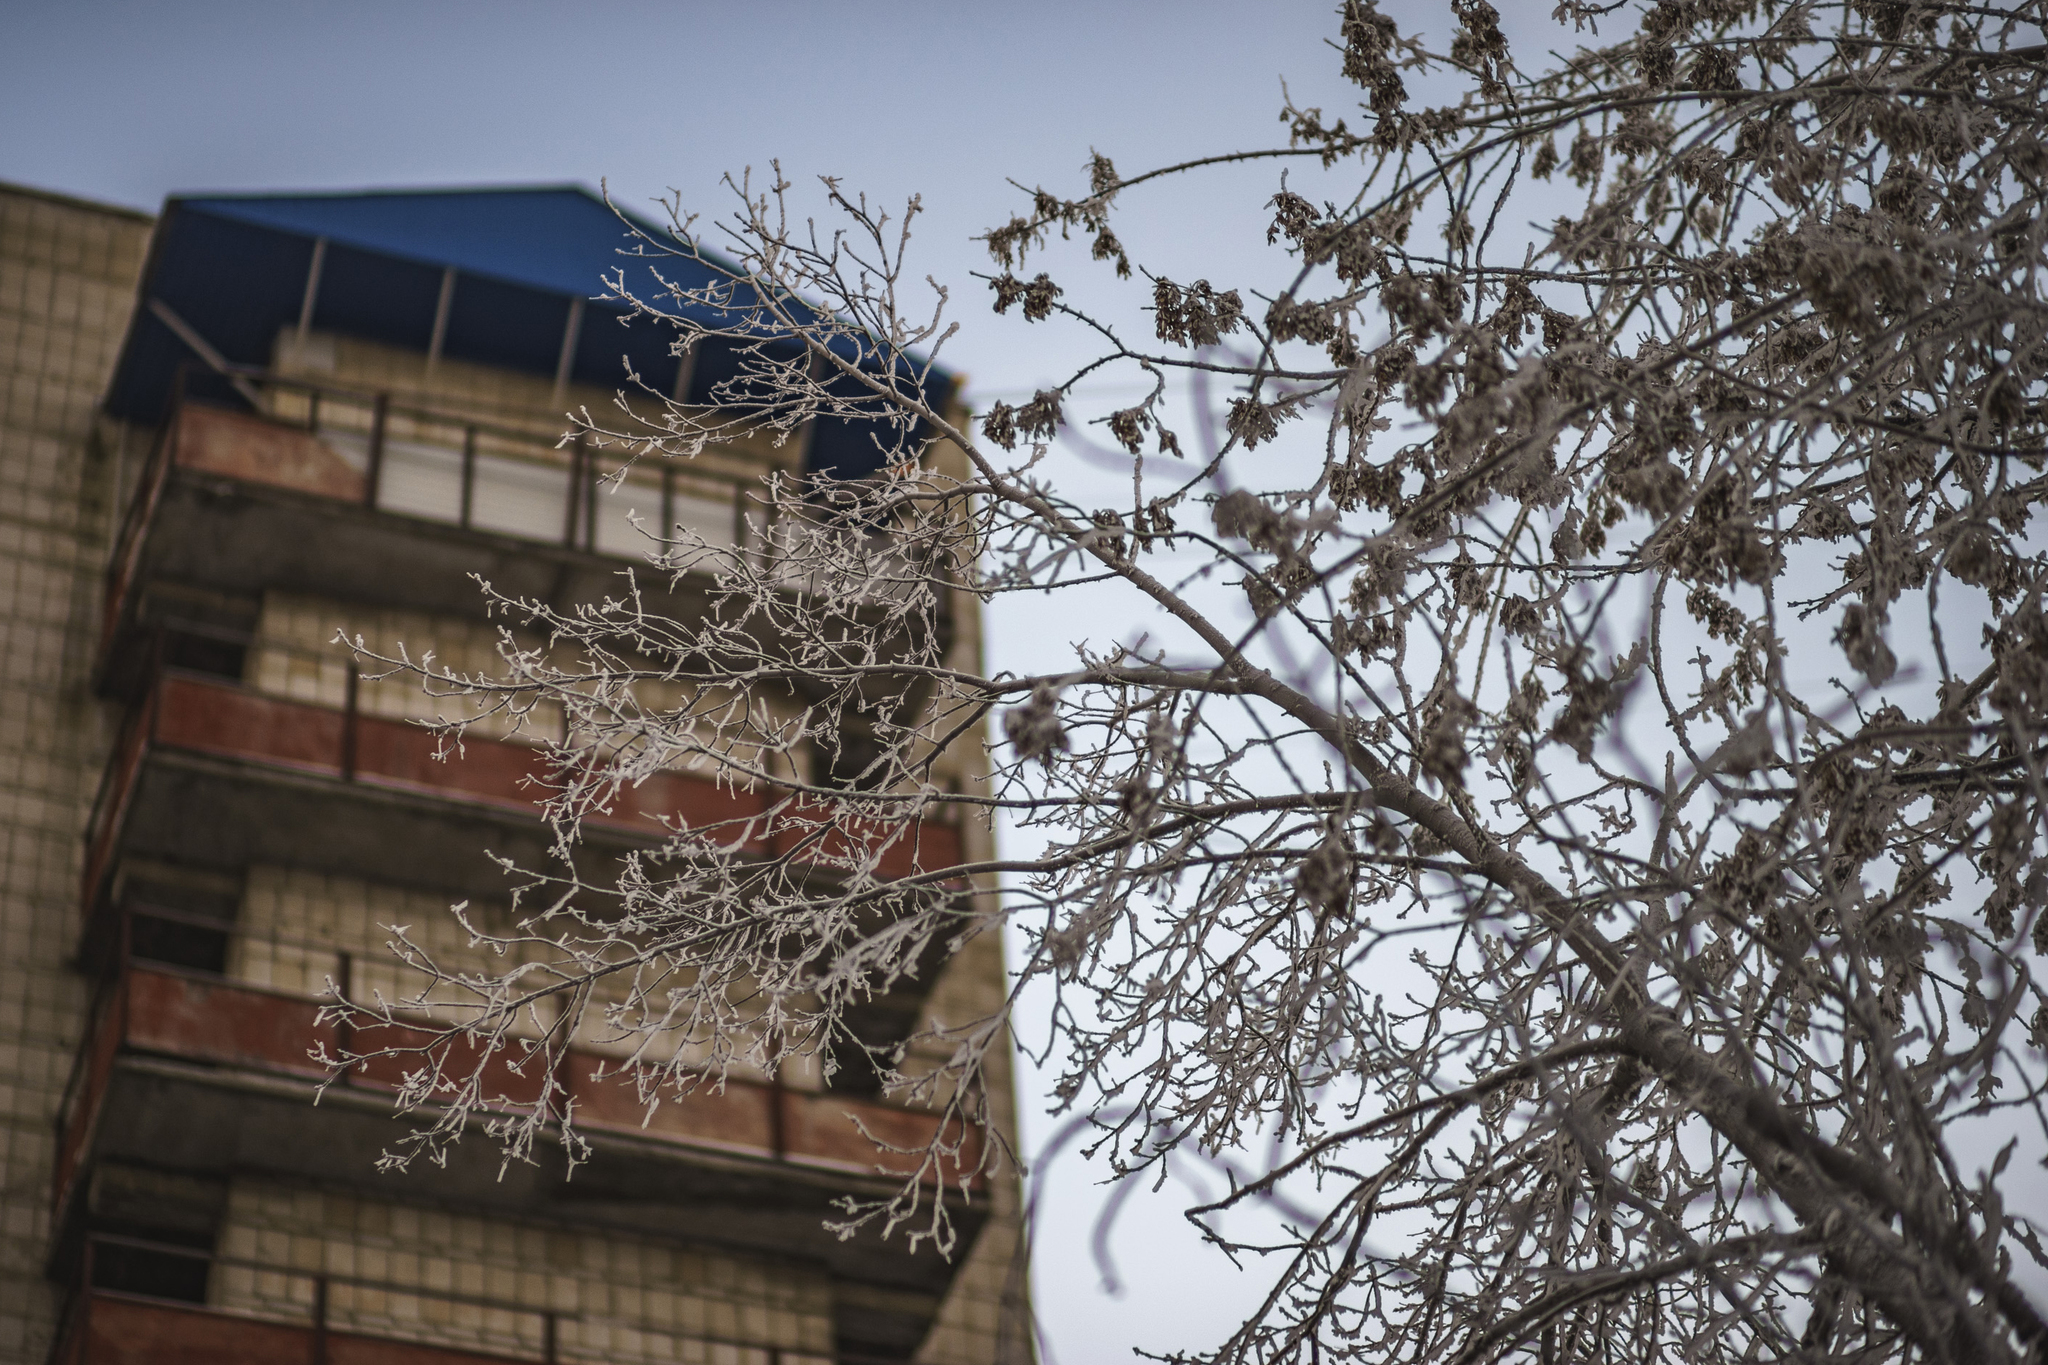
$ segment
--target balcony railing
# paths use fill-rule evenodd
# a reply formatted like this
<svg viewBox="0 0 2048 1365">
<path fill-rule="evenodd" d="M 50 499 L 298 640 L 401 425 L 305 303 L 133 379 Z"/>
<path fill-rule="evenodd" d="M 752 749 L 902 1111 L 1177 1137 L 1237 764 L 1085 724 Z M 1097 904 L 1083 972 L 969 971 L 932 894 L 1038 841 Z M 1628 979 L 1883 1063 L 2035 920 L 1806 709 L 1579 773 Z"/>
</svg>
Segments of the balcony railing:
<svg viewBox="0 0 2048 1365">
<path fill-rule="evenodd" d="M 618 452 L 371 392 L 251 369 L 238 372 L 269 411 L 251 414 L 184 400 L 183 373 L 129 503 L 107 570 L 101 658 L 105 666 L 133 615 L 154 526 L 178 474 L 288 491 L 303 500 L 292 526 L 304 534 L 309 508 L 355 506 L 382 514 L 383 539 L 337 541 L 320 551 L 289 532 L 275 560 L 319 559 L 326 582 L 358 577 L 392 549 L 390 534 L 437 524 L 569 551 L 577 592 L 607 592 L 614 569 L 583 557 L 637 558 L 661 548 L 671 568 L 701 571 L 693 581 L 745 562 L 795 593 L 811 589 L 819 536 L 836 539 L 850 532 L 825 502 L 816 516 L 785 516 L 786 503 L 768 495 L 766 466 L 749 457 L 727 461 L 625 460 Z M 216 573 L 230 560 L 241 566 L 236 590 L 270 586 L 264 552 L 220 543 L 236 524 L 229 511 L 184 509 L 197 545 L 179 543 L 189 572 L 194 554 Z M 878 598 L 903 595 L 911 575 L 878 527 L 854 533 L 873 558 L 873 589 Z M 488 562 L 505 571 L 504 551 L 470 543 L 471 559 L 450 573 L 448 556 L 427 557 L 444 589 L 469 587 L 466 575 Z M 950 602 L 940 593 L 933 623 L 950 630 Z"/>
<path fill-rule="evenodd" d="M 436 735 L 414 722 L 365 712 L 352 665 L 328 656 L 326 663 L 348 671 L 341 707 L 328 706 L 271 695 L 227 678 L 160 666 L 117 740 L 88 827 L 83 904 L 98 905 L 139 780 L 154 753 L 177 752 L 323 778 L 357 788 L 407 792 L 538 820 L 542 804 L 562 781 L 546 752 L 532 744 L 484 738 L 467 738 L 460 752 L 443 756 Z M 877 876 L 894 879 L 956 867 L 962 860 L 959 828 L 932 819 L 909 824 L 858 814 L 853 805 L 812 798 L 787 801 L 667 770 L 620 790 L 609 806 L 583 821 L 591 830 L 654 839 L 674 827 L 717 831 L 721 844 L 745 857 L 824 867 L 871 860 Z"/>
<path fill-rule="evenodd" d="M 952 1182 L 958 1169 L 978 1167 L 983 1139 L 978 1130 L 942 1129 L 943 1116 L 854 1096 L 729 1077 L 683 1094 L 665 1092 L 651 1114 L 636 1085 L 635 1072 L 600 1050 L 574 1046 L 560 1054 L 550 1077 L 538 1055 L 519 1056 L 516 1044 L 486 1061 L 484 1093 L 498 1106 L 534 1103 L 550 1079 L 584 1131 L 636 1136 L 669 1146 L 868 1178 L 911 1175 L 924 1168 L 923 1152 L 936 1137 L 957 1138 L 957 1161 L 925 1176 Z M 78 1055 L 60 1110 L 54 1198 L 60 1208 L 89 1153 L 97 1117 L 125 1055 L 157 1057 L 311 1083 L 331 1079 L 344 1086 L 392 1093 L 422 1057 L 373 1057 L 335 1075 L 317 1055 L 436 1045 L 426 1017 L 417 1028 L 393 1023 L 357 1028 L 321 1018 L 323 1001 L 307 994 L 264 987 L 217 972 L 129 959 L 101 992 L 91 1033 Z M 334 945 L 307 945 L 332 959 L 332 970 L 321 975 L 347 994 L 361 962 Z M 173 912 L 137 911 L 132 919 L 196 923 Z M 229 926 L 197 924 L 225 937 L 237 936 Z M 451 1075 L 465 1070 L 460 1056 L 451 1059 Z M 124 916 L 123 942 L 133 940 Z"/>
<path fill-rule="evenodd" d="M 616 1340 L 638 1340 L 647 1358 L 692 1358 L 742 1365 L 832 1365 L 828 1356 L 682 1334 L 669 1325 L 613 1320 L 425 1286 L 298 1269 L 139 1239 L 99 1235 L 88 1240 L 51 1365 L 215 1365 L 219 1362 L 259 1361 L 285 1365 L 491 1365 L 504 1362 L 620 1361 Z M 189 1267 L 186 1277 L 209 1285 L 211 1303 L 177 1301 L 106 1287 L 99 1269 L 124 1256 Z"/>
<path fill-rule="evenodd" d="M 252 415 L 184 400 L 182 379 L 127 511 L 107 576 L 110 627 L 132 579 L 149 522 L 172 472 L 185 470 L 406 516 L 604 555 L 642 556 L 681 526 L 711 553 L 763 553 L 772 540 L 772 507 L 760 496 L 761 480 L 697 463 L 658 461 L 635 465 L 577 442 L 406 401 L 386 392 L 371 392 L 260 371 L 247 371 L 271 411 Z"/>
</svg>

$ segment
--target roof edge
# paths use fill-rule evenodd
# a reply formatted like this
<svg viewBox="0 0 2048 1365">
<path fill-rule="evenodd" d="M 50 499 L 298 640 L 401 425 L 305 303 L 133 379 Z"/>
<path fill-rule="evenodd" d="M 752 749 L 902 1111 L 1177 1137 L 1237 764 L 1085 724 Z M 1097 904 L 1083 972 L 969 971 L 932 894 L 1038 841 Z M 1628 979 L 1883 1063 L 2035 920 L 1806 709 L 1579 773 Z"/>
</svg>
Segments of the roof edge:
<svg viewBox="0 0 2048 1365">
<path fill-rule="evenodd" d="M 76 209 L 87 210 L 142 223 L 154 223 L 158 215 L 147 211 L 126 206 L 6 180 L 0 180 L 0 192 L 38 199 Z"/>
<path fill-rule="evenodd" d="M 513 182 L 446 185 L 409 185 L 370 186 L 348 189 L 197 192 L 180 192 L 165 196 L 165 208 L 175 203 L 248 201 L 254 203 L 284 199 L 340 200 L 379 197 L 576 193 L 609 212 L 623 214 L 634 227 L 661 236 L 673 233 L 650 216 L 627 208 L 586 183 L 577 181 Z"/>
</svg>

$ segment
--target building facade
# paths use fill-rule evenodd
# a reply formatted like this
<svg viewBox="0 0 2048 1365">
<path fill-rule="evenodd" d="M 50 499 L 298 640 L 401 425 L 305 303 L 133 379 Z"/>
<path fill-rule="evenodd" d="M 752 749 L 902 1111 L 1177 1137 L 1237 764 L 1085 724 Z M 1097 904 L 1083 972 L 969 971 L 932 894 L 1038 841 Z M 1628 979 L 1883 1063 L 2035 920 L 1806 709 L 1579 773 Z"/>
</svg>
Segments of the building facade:
<svg viewBox="0 0 2048 1365">
<path fill-rule="evenodd" d="M 449 763 L 415 722 L 436 705 L 413 684 L 363 677 L 335 632 L 490 672 L 497 640 L 471 576 L 559 606 L 600 596 L 657 524 L 745 548 L 747 489 L 774 470 L 857 477 L 872 443 L 856 425 L 822 423 L 782 448 L 740 440 L 687 466 L 614 472 L 583 446 L 558 447 L 564 409 L 609 407 L 628 365 L 653 391 L 703 405 L 733 358 L 669 355 L 668 338 L 587 297 L 620 261 L 621 225 L 606 206 L 577 188 L 171 200 L 158 218 L 0 186 L 0 760 L 11 773 L 0 809 L 0 1090 L 6 1223 L 0 1254 L 0 1359 L 62 1362 L 600 1360 L 786 1365 L 1029 1360 L 1015 1185 L 991 1181 L 955 1210 L 965 1236 L 953 1257 L 823 1230 L 834 1201 L 884 1185 L 861 1127 L 914 1145 L 937 1119 L 798 1062 L 644 1112 L 629 1088 L 591 1080 L 618 1045 L 592 1031 L 562 1069 L 594 1153 L 569 1181 L 559 1152 L 506 1168 L 480 1133 L 441 1166 L 380 1175 L 397 1075 L 359 1066 L 315 1104 L 317 1047 L 349 1044 L 318 1009 L 327 989 L 365 1000 L 407 993 L 385 926 L 400 924 L 451 965 L 477 951 L 446 906 L 504 915 L 501 857 L 536 861 L 546 846 L 529 787 L 537 751 L 518 734 L 478 735 Z M 999 941 L 987 933 L 873 1014 L 880 1030 L 984 1011 L 1003 989 Z M 585 839 L 594 864 L 655 842 L 661 818 L 736 798 L 681 771 L 654 780 Z M 986 830 L 928 829 L 916 849 L 925 860 L 985 857 Z M 974 600 L 949 603 L 952 651 L 970 665 L 979 646 Z M 942 777 L 971 790 L 982 756 L 962 749 Z M 687 580 L 665 606 L 693 609 Z"/>
</svg>

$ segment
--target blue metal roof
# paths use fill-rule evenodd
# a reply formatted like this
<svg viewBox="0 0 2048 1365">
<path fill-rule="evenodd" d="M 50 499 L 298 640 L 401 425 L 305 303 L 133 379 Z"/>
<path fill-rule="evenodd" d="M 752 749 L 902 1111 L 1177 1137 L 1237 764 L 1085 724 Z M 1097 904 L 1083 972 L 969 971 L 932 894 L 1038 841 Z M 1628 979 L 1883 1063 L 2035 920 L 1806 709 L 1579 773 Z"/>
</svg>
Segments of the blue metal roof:
<svg viewBox="0 0 2048 1365">
<path fill-rule="evenodd" d="M 142 304 L 160 299 L 222 356 L 238 364 L 266 366 L 279 332 L 298 321 L 316 241 L 326 241 L 311 326 L 417 350 L 427 350 L 445 270 L 457 272 L 442 355 L 553 376 L 574 298 L 586 299 L 570 378 L 607 387 L 624 382 L 628 364 L 657 391 L 672 392 L 680 376 L 673 328 L 595 301 L 605 279 L 623 270 L 630 288 L 656 296 L 652 268 L 686 287 L 710 282 L 712 269 L 680 255 L 640 261 L 631 227 L 598 196 L 577 185 L 354 193 L 172 197 L 160 218 L 141 286 Z M 161 419 L 177 367 L 192 360 L 192 350 L 147 305 L 136 310 L 106 401 L 114 416 L 147 423 Z M 898 445 L 879 422 L 818 422 L 811 443 L 811 469 L 848 478 L 874 471 L 884 449 Z M 705 345 L 692 363 L 686 400 L 704 405 L 731 395 L 715 386 L 736 376 L 739 357 L 731 346 Z M 228 403 L 238 401 L 224 383 L 198 374 L 195 390 Z M 931 382 L 942 405 L 953 380 L 936 374 Z M 663 230 L 635 216 L 629 221 L 662 242 Z"/>
<path fill-rule="evenodd" d="M 318 237 L 388 255 L 567 295 L 596 294 L 601 279 L 631 261 L 619 254 L 633 243 L 618 214 L 595 194 L 577 185 L 539 187 L 273 195 L 199 196 L 179 199 L 182 208 L 305 237 Z M 635 215 L 634 222 L 659 241 L 668 234 Z M 667 273 L 690 275 L 687 262 L 671 261 Z"/>
</svg>

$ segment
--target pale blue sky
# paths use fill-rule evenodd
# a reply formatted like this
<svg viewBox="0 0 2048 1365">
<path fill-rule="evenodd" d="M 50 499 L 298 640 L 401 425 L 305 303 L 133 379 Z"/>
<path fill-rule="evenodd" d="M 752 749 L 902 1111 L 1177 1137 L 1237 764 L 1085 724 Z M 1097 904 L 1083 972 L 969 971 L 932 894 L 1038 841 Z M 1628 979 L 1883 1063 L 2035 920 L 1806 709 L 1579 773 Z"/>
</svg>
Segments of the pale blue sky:
<svg viewBox="0 0 2048 1365">
<path fill-rule="evenodd" d="M 720 174 L 779 157 L 794 180 L 830 173 L 888 203 L 920 191 L 928 208 L 920 243 L 932 274 L 957 279 L 987 260 L 970 235 L 1006 218 L 1016 201 L 1004 177 L 1076 188 L 1091 145 L 1130 167 L 1275 136 L 1281 74 L 1339 98 L 1327 0 L 1121 5 L 1048 0 L 1032 6 L 917 3 L 631 4 L 213 3 L 208 0 L 13 0 L 0 56 L 0 178 L 148 209 L 170 192 L 606 180 L 625 201 L 642 203 L 674 186 L 694 205 L 716 207 Z M 1034 383 L 1043 362 L 1011 326 L 960 339 L 955 363 L 987 387 Z M 1199 234 L 1219 225 L 1179 223 Z"/>
<path fill-rule="evenodd" d="M 1006 218 L 1018 200 L 1005 177 L 1073 190 L 1092 146 L 1129 171 L 1197 154 L 1276 141 L 1283 75 L 1300 101 L 1352 114 L 1350 94 L 1338 78 L 1333 0 L 996 5 L 922 3 L 498 4 L 12 0 L 0 54 L 0 179 L 151 210 L 167 193 L 607 180 L 622 201 L 642 203 L 674 186 L 691 206 L 718 211 L 720 174 L 780 157 L 793 180 L 830 172 L 885 202 L 922 192 L 921 269 L 956 284 L 964 330 L 944 358 L 971 377 L 970 400 L 1028 390 L 1064 372 L 1075 336 L 990 317 L 983 288 L 965 276 L 988 262 L 971 235 Z M 1101 1294 L 1086 1242 L 1100 1194 L 1072 1158 L 1053 1168 L 1035 1271 L 1038 1305 L 1059 1365 L 1131 1360 L 1128 1348 L 1212 1345 L 1260 1285 L 1196 1245 L 1172 1200 L 1133 1200 L 1113 1241 L 1128 1288 L 1120 1300 Z M 1164 189 L 1134 200 L 1119 231 L 1153 263 L 1210 274 L 1238 242 L 1261 241 L 1276 171 L 1265 166 L 1223 177 L 1236 191 L 1218 203 Z M 1020 602 L 1000 605 L 989 625 L 994 662 L 1015 666 L 1063 624 Z M 1044 1133 L 1026 1074 L 1027 1143 Z M 1440 30 L 1442 7 L 1420 0 L 1405 8 Z"/>
</svg>

